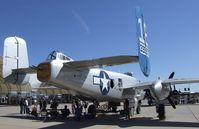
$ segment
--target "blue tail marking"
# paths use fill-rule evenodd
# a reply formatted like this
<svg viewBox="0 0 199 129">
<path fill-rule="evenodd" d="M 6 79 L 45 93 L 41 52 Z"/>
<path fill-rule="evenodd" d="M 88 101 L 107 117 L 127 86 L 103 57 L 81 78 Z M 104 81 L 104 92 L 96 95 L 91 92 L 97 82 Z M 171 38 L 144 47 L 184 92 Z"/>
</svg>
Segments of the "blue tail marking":
<svg viewBox="0 0 199 129">
<path fill-rule="evenodd" d="M 148 77 L 150 73 L 150 67 L 149 54 L 149 50 L 147 40 L 146 25 L 144 21 L 143 14 L 142 15 L 141 11 L 139 7 L 136 7 L 136 29 L 138 44 L 138 49 L 139 61 L 140 67 L 143 73 L 146 77 Z"/>
</svg>

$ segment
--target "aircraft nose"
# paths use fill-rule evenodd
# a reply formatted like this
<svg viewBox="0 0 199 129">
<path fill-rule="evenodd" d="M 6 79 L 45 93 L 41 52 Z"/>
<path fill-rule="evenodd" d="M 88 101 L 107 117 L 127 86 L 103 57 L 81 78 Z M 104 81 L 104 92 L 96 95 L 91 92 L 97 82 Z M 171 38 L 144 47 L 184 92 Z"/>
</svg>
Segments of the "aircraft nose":
<svg viewBox="0 0 199 129">
<path fill-rule="evenodd" d="M 46 63 L 42 63 L 38 65 L 37 73 L 37 77 L 39 81 L 43 82 L 47 82 L 50 78 L 51 74 L 51 66 L 49 62 L 44 62 Z"/>
</svg>

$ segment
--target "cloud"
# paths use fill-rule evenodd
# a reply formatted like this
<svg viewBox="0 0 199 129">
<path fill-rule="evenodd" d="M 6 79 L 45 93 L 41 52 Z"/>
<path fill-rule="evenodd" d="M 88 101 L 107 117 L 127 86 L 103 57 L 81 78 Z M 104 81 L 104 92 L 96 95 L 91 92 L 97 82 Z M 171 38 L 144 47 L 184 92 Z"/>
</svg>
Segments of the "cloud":
<svg viewBox="0 0 199 129">
<path fill-rule="evenodd" d="M 72 10 L 72 13 L 74 17 L 80 24 L 87 33 L 90 34 L 90 28 L 89 27 L 83 19 L 76 11 Z"/>
</svg>

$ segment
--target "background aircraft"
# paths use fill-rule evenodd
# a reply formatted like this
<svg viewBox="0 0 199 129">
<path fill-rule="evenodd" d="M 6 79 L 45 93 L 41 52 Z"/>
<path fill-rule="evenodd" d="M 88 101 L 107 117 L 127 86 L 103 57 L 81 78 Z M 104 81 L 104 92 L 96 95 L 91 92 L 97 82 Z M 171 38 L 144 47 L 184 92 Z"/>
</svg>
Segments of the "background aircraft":
<svg viewBox="0 0 199 129">
<path fill-rule="evenodd" d="M 172 90 L 171 85 L 177 84 L 192 83 L 198 83 L 199 79 L 173 79 L 174 73 L 172 73 L 167 80 L 158 80 L 150 82 L 142 82 L 138 81 L 135 77 L 124 74 L 109 71 L 102 69 L 103 67 L 123 64 L 130 63 L 135 63 L 139 62 L 141 70 L 146 77 L 148 77 L 150 73 L 149 52 L 147 40 L 146 27 L 144 20 L 143 15 L 140 11 L 140 8 L 136 7 L 136 25 L 138 41 L 138 56 L 126 55 L 108 57 L 86 60 L 75 61 L 71 58 L 58 51 L 54 51 L 50 53 L 46 61 L 42 62 L 36 67 L 29 67 L 28 57 L 26 43 L 22 38 L 16 37 L 10 37 L 6 38 L 4 43 L 3 66 L 3 76 L 5 80 L 11 83 L 20 84 L 25 84 L 30 82 L 35 83 L 35 87 L 41 85 L 41 81 L 45 85 L 51 85 L 68 90 L 74 95 L 81 95 L 89 97 L 93 99 L 100 100 L 105 100 L 111 102 L 117 103 L 125 100 L 129 100 L 129 108 L 131 108 L 133 113 L 136 110 L 138 114 L 140 111 L 140 107 L 139 100 L 142 100 L 144 96 L 143 91 L 147 89 L 149 93 L 155 100 L 159 107 L 158 113 L 160 118 L 164 117 L 164 100 L 168 99 L 173 108 L 176 108 L 174 103 L 172 99 L 172 95 L 177 92 Z"/>
</svg>

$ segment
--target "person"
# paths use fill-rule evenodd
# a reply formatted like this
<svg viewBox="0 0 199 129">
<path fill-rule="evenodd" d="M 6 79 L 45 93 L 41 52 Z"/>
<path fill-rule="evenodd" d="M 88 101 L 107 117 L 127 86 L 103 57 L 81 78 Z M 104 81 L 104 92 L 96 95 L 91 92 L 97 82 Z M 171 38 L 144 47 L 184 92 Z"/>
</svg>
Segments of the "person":
<svg viewBox="0 0 199 129">
<path fill-rule="evenodd" d="M 125 99 L 124 106 L 125 113 L 126 117 L 126 119 L 130 119 L 130 114 L 129 101 L 128 99 Z"/>
<path fill-rule="evenodd" d="M 81 120 L 82 110 L 82 106 L 78 105 L 77 106 L 75 110 L 76 119 L 79 120 Z"/>
<path fill-rule="evenodd" d="M 43 99 L 41 97 L 39 100 L 39 105 L 41 111 L 42 109 L 42 105 Z"/>
<path fill-rule="evenodd" d="M 28 105 L 29 107 L 28 102 L 28 101 L 29 100 L 25 99 L 24 109 L 25 109 L 24 113 L 29 114 L 30 111 Z"/>
<path fill-rule="evenodd" d="M 84 114 L 86 114 L 86 110 L 88 106 L 88 103 L 86 102 L 84 102 L 84 107 L 83 105 L 84 109 Z"/>
<path fill-rule="evenodd" d="M 43 110 L 46 110 L 47 106 L 47 102 L 45 98 L 43 98 L 42 105 Z"/>
<path fill-rule="evenodd" d="M 51 104 L 50 108 L 55 109 L 57 109 L 58 105 L 58 103 L 55 98 Z"/>
<path fill-rule="evenodd" d="M 22 102 L 23 106 L 23 109 L 22 114 L 26 114 L 26 102 L 24 97 Z"/>
<path fill-rule="evenodd" d="M 72 103 L 72 114 L 75 114 L 75 110 L 76 106 L 75 100 L 73 100 Z"/>
<path fill-rule="evenodd" d="M 75 115 L 77 120 L 81 120 L 82 110 L 82 106 L 80 100 L 76 100 L 76 104 Z"/>
<path fill-rule="evenodd" d="M 24 108 L 24 100 L 25 99 L 21 98 L 19 103 L 20 107 L 20 114 L 23 114 Z"/>
<path fill-rule="evenodd" d="M 54 99 L 50 107 L 51 109 L 50 115 L 55 118 L 56 117 L 58 116 L 58 110 L 57 112 L 58 102 L 57 103 L 56 99 Z"/>
<path fill-rule="evenodd" d="M 37 105 L 35 103 L 32 109 L 31 114 L 32 115 L 36 117 L 38 116 L 37 109 Z"/>
<path fill-rule="evenodd" d="M 67 104 L 66 106 L 65 104 L 64 109 L 61 110 L 61 111 L 63 118 L 67 118 L 70 113 L 70 111 L 67 107 Z"/>
<path fill-rule="evenodd" d="M 36 105 L 37 105 L 37 99 L 34 99 L 33 97 L 33 104 Z"/>
</svg>

